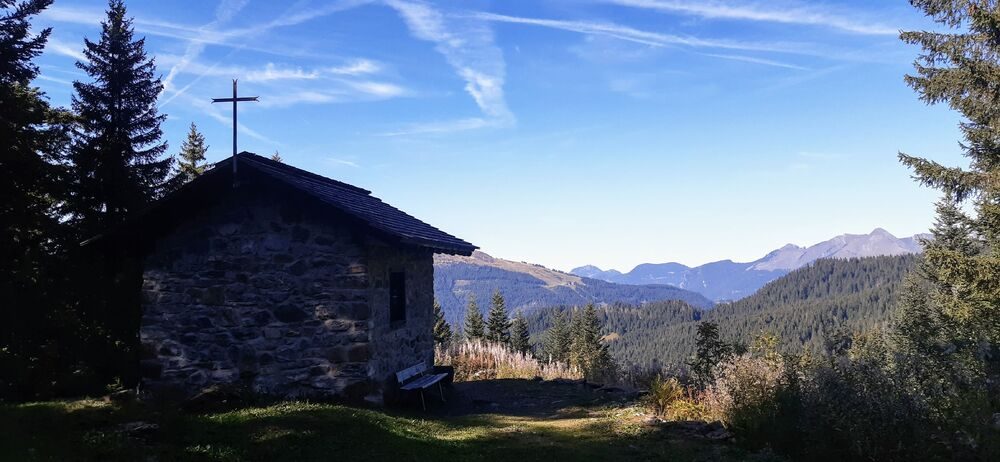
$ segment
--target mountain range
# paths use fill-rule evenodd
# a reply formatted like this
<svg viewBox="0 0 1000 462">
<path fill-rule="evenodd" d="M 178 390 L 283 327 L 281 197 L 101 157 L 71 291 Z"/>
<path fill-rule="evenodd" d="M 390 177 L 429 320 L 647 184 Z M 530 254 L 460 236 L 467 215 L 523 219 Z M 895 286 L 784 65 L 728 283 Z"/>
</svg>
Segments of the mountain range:
<svg viewBox="0 0 1000 462">
<path fill-rule="evenodd" d="M 571 274 L 621 284 L 634 284 L 638 285 L 663 284 L 697 292 L 716 302 L 739 299 L 752 294 L 769 282 L 820 259 L 828 258 L 839 259 L 862 257 L 903 255 L 921 252 L 920 239 L 929 237 L 928 233 L 902 238 L 897 238 L 884 229 L 878 228 L 867 234 L 844 234 L 808 247 L 802 247 L 792 244 L 779 248 L 752 262 L 739 263 L 728 260 L 714 262 L 695 267 L 689 267 L 680 263 L 640 264 L 626 274 L 616 270 L 604 270 L 592 265 L 572 269 Z"/>
<path fill-rule="evenodd" d="M 547 268 L 540 265 L 495 258 L 481 251 L 475 251 L 471 257 L 444 255 L 434 255 L 434 281 L 435 297 L 441 305 L 446 318 L 453 326 L 461 325 L 468 300 L 473 295 L 477 300 L 481 311 L 485 313 L 489 309 L 490 298 L 496 289 L 504 295 L 509 312 L 523 311 L 528 312 L 541 307 L 582 305 L 592 301 L 597 304 L 626 303 L 639 304 L 663 300 L 679 300 L 700 308 L 710 308 L 714 303 L 698 293 L 667 285 L 620 284 L 581 276 Z"/>
</svg>

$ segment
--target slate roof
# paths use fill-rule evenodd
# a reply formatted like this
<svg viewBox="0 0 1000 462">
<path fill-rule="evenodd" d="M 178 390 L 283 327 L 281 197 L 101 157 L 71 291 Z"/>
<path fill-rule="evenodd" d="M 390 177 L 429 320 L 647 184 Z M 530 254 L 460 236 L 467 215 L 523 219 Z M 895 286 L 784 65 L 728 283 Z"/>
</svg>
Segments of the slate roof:
<svg viewBox="0 0 1000 462">
<path fill-rule="evenodd" d="M 237 153 L 238 172 L 244 172 L 249 169 L 275 180 L 338 210 L 381 233 L 397 238 L 402 243 L 427 248 L 438 253 L 471 255 L 478 247 L 432 226 L 372 196 L 370 191 L 328 178 L 248 152 Z M 168 209 L 178 201 L 189 200 L 193 190 L 223 181 L 231 181 L 232 157 L 218 163 L 194 180 L 144 210 L 134 214 L 123 225 L 80 243 L 85 246 L 99 241 L 110 242 L 109 236 L 117 235 L 135 227 L 149 224 L 157 215 L 169 217 L 160 219 L 171 220 L 179 215 L 174 213 L 156 214 L 157 210 Z"/>
<path fill-rule="evenodd" d="M 360 220 L 373 228 L 397 237 L 406 243 L 427 247 L 442 253 L 469 255 L 478 247 L 434 227 L 372 196 L 370 191 L 328 178 L 248 152 L 242 152 L 237 155 L 238 169 L 251 168 L 265 174 L 340 210 Z M 231 168 L 231 158 L 218 164 L 215 168 Z"/>
</svg>

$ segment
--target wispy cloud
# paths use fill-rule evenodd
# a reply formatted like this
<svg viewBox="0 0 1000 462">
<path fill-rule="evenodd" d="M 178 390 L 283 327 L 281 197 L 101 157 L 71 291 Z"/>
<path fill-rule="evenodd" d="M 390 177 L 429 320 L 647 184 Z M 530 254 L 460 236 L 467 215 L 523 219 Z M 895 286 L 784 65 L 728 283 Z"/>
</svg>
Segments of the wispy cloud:
<svg viewBox="0 0 1000 462">
<path fill-rule="evenodd" d="M 708 48 L 797 53 L 801 53 L 803 48 L 799 44 L 755 42 L 751 41 L 736 41 L 716 39 L 706 39 L 690 36 L 684 36 L 639 30 L 631 27 L 610 22 L 546 19 L 511 16 L 484 12 L 475 12 L 468 15 L 486 21 L 505 22 L 551 28 L 591 35 L 600 35 L 657 47 L 672 46 L 684 46 L 698 48 Z"/>
<path fill-rule="evenodd" d="M 41 74 L 35 78 L 45 81 L 61 84 L 61 85 L 72 86 L 73 82 L 69 80 L 57 78 Z"/>
<path fill-rule="evenodd" d="M 447 133 L 485 128 L 502 126 L 501 122 L 497 120 L 478 117 L 446 121 L 412 124 L 402 129 L 380 133 L 379 136 L 389 137 Z"/>
<path fill-rule="evenodd" d="M 338 158 L 330 157 L 326 159 L 326 163 L 327 163 L 333 166 L 345 166 L 353 168 L 360 168 L 360 165 L 353 161 Z"/>
<path fill-rule="evenodd" d="M 624 6 L 690 15 L 711 19 L 725 19 L 755 21 L 812 26 L 831 28 L 850 33 L 870 35 L 898 35 L 898 29 L 877 23 L 863 21 L 823 9 L 813 5 L 786 5 L 777 9 L 773 3 L 751 3 L 739 1 L 693 0 L 603 0 L 608 2 Z"/>
<path fill-rule="evenodd" d="M 50 37 L 46 44 L 46 50 L 60 55 L 69 57 L 82 62 L 87 62 L 88 60 L 82 51 L 82 45 L 78 47 L 75 47 L 54 37 Z"/>
<path fill-rule="evenodd" d="M 398 12 L 416 38 L 434 43 L 437 51 L 444 56 L 448 63 L 465 82 L 465 89 L 473 99 L 485 117 L 435 123 L 395 133 L 396 134 L 438 133 L 446 131 L 466 130 L 491 126 L 502 126 L 514 123 L 515 117 L 506 104 L 504 95 L 505 63 L 500 49 L 495 45 L 492 31 L 486 21 L 469 18 L 447 17 L 426 3 L 413 1 L 386 0 L 386 4 Z"/>
<path fill-rule="evenodd" d="M 404 88 L 391 83 L 372 81 L 348 81 L 334 81 L 333 86 L 324 87 L 294 88 L 289 90 L 273 89 L 260 103 L 260 107 L 287 107 L 299 104 L 326 104 L 365 101 L 376 101 L 405 96 L 410 93 Z"/>
<path fill-rule="evenodd" d="M 173 92 L 175 94 L 160 105 L 162 106 L 167 104 L 179 94 L 181 94 L 189 89 L 191 85 L 186 86 L 179 90 L 174 88 L 173 83 L 176 76 L 183 71 L 188 64 L 202 54 L 206 45 L 205 42 L 190 40 L 187 45 L 184 54 L 171 68 L 167 75 L 163 80 L 163 91 L 167 93 Z M 209 32 L 228 21 L 236 15 L 247 4 L 248 0 L 222 0 L 216 9 L 216 15 L 215 20 L 201 27 L 200 30 L 204 32 Z"/>
<path fill-rule="evenodd" d="M 704 55 L 706 56 L 729 60 L 739 61 L 775 67 L 799 70 L 809 70 L 809 68 L 797 65 L 774 60 L 742 55 L 722 54 L 705 53 Z"/>
</svg>

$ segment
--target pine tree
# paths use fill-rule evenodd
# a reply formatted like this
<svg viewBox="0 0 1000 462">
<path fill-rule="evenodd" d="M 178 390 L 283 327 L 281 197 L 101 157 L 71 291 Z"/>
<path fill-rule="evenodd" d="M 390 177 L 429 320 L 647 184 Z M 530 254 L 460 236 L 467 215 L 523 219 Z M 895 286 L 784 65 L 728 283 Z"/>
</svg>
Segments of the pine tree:
<svg viewBox="0 0 1000 462">
<path fill-rule="evenodd" d="M 437 299 L 435 299 L 433 305 L 435 320 L 433 331 L 433 336 L 436 344 L 441 345 L 446 345 L 451 341 L 452 335 L 451 327 L 450 326 L 445 319 L 442 308 Z"/>
<path fill-rule="evenodd" d="M 936 373 L 945 375 L 932 382 L 951 384 L 958 393 L 992 397 L 992 411 L 983 405 L 969 412 L 994 412 L 1000 410 L 1000 340 L 1000 243 L 1000 155 L 1000 111 L 1000 72 L 1000 37 L 997 33 L 1000 11 L 993 2 L 961 0 L 914 0 L 910 2 L 948 31 L 905 31 L 900 37 L 909 44 L 918 45 L 924 50 L 914 64 L 916 74 L 906 76 L 906 81 L 927 104 L 945 103 L 960 112 L 964 119 L 960 125 L 964 138 L 961 146 L 970 162 L 968 168 L 948 167 L 927 159 L 900 153 L 901 162 L 912 169 L 916 178 L 923 184 L 941 190 L 946 200 L 939 207 L 934 239 L 926 243 L 918 281 L 909 285 L 898 333 L 904 344 L 943 356 L 940 361 L 914 362 L 943 367 Z M 946 420 L 955 400 L 942 400 L 933 404 Z M 975 212 L 966 217 L 959 207 L 964 204 L 970 204 Z M 967 396 L 962 402 L 971 402 L 978 398 Z"/>
<path fill-rule="evenodd" d="M 189 182 L 206 171 L 205 156 L 208 147 L 205 143 L 204 135 L 199 132 L 196 125 L 192 121 L 187 138 L 182 145 L 175 171 L 175 177 L 180 185 Z"/>
<path fill-rule="evenodd" d="M 278 151 L 277 150 L 271 155 L 270 159 L 276 162 L 283 163 L 283 159 L 280 155 Z"/>
<path fill-rule="evenodd" d="M 590 302 L 583 310 L 574 317 L 571 326 L 571 334 L 570 363 L 580 369 L 588 380 L 602 379 L 607 377 L 612 371 L 613 364 L 607 345 L 603 342 L 601 334 L 602 325 L 595 306 Z"/>
<path fill-rule="evenodd" d="M 487 324 L 486 339 L 492 342 L 508 345 L 510 342 L 510 329 L 511 325 L 506 308 L 505 300 L 498 288 L 492 295 L 491 304 L 487 320 Z"/>
<path fill-rule="evenodd" d="M 527 354 L 531 352 L 530 338 L 528 328 L 528 324 L 522 313 L 519 311 L 511 323 L 511 338 L 510 342 L 512 350 L 520 353 Z"/>
<path fill-rule="evenodd" d="M 126 8 L 121 0 L 111 0 L 98 43 L 85 39 L 84 54 L 88 61 L 75 63 L 92 79 L 92 83 L 74 82 L 75 94 L 72 99 L 72 107 L 78 118 L 77 136 L 70 154 L 74 180 L 69 208 L 74 222 L 84 236 L 89 237 L 123 221 L 127 213 L 143 207 L 161 194 L 172 162 L 171 158 L 162 156 L 168 146 L 160 140 L 162 133 L 160 126 L 166 117 L 157 113 L 156 100 L 163 87 L 156 73 L 154 61 L 146 56 L 144 39 L 133 39 L 132 19 L 126 17 Z"/>
<path fill-rule="evenodd" d="M 56 380 L 51 376 L 66 365 L 55 365 L 45 361 L 76 337 L 75 333 L 57 331 L 52 318 L 68 298 L 63 289 L 66 248 L 77 243 L 69 241 L 55 206 L 65 197 L 63 160 L 68 139 L 70 116 L 64 111 L 51 108 L 42 92 L 30 85 L 40 71 L 33 61 L 42 51 L 51 32 L 48 27 L 32 35 L 30 20 L 50 5 L 52 0 L 28 0 L 20 2 L 0 0 L 0 151 L 0 272 L 0 293 L 4 294 L 3 306 L 0 310 L 0 371 L 0 398 L 27 398 L 42 395 Z"/>
<path fill-rule="evenodd" d="M 694 358 L 688 363 L 696 385 L 700 388 L 704 388 L 715 381 L 715 368 L 730 355 L 730 347 L 720 339 L 718 326 L 715 322 L 703 321 L 698 324 L 696 336 L 696 352 Z"/>
<path fill-rule="evenodd" d="M 485 323 L 482 314 L 479 309 L 477 301 L 474 294 L 470 294 L 465 316 L 464 331 L 465 338 L 468 340 L 481 340 L 485 338 Z"/>
<path fill-rule="evenodd" d="M 568 362 L 571 343 L 571 335 L 570 324 L 567 318 L 568 315 L 566 311 L 559 309 L 553 311 L 552 325 L 546 331 L 544 335 L 543 348 L 544 359 L 553 362 Z"/>
</svg>

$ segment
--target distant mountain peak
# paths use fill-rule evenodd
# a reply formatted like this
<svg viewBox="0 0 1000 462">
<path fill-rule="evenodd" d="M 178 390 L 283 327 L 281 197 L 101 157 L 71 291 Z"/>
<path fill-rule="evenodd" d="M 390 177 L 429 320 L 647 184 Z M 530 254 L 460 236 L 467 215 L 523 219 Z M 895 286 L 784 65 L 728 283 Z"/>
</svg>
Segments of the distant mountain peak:
<svg viewBox="0 0 1000 462">
<path fill-rule="evenodd" d="M 579 276 L 626 284 L 666 284 L 699 292 L 716 301 L 737 299 L 751 294 L 770 280 L 824 258 L 844 259 L 851 258 L 918 253 L 922 251 L 921 239 L 929 236 L 924 234 L 899 239 L 883 228 L 877 227 L 867 234 L 842 234 L 811 246 L 804 247 L 789 243 L 750 263 L 740 263 L 724 260 L 691 268 L 675 263 L 653 264 L 646 263 L 638 265 L 630 272 L 623 274 L 613 270 L 604 271 L 592 266 L 575 269 L 571 272 Z"/>
</svg>

